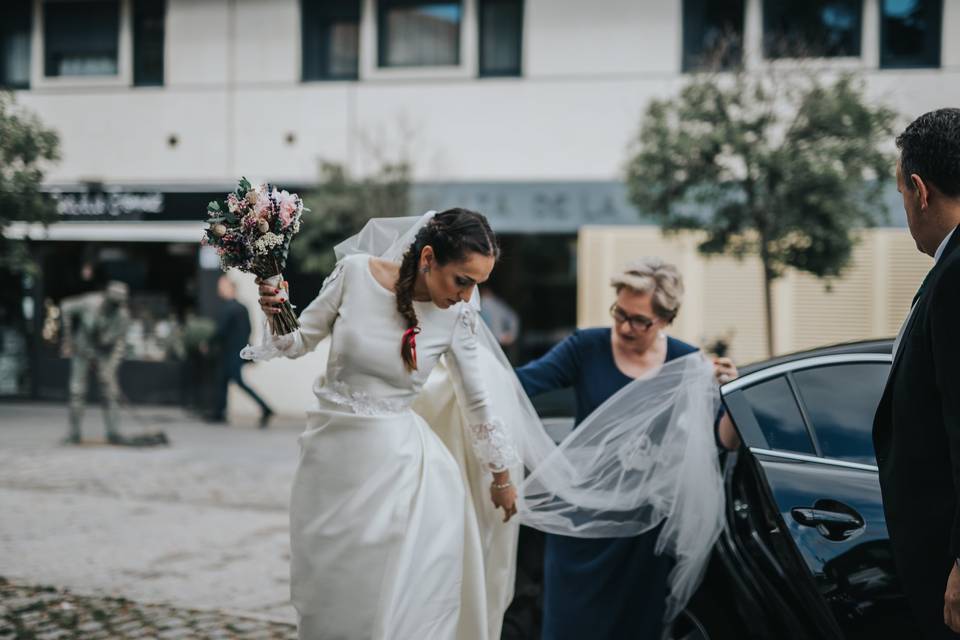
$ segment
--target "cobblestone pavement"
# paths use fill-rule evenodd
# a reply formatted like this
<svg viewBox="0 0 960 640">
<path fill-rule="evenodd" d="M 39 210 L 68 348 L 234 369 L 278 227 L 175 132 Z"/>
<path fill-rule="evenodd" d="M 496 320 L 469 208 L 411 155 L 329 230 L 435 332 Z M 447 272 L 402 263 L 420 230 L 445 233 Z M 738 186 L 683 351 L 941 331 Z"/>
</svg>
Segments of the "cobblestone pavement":
<svg viewBox="0 0 960 640">
<path fill-rule="evenodd" d="M 171 446 L 142 449 L 103 445 L 100 410 L 87 411 L 84 435 L 89 439 L 82 447 L 59 444 L 66 431 L 66 407 L 38 404 L 0 404 L 0 575 L 16 585 L 55 585 L 81 597 L 118 598 L 175 608 L 220 610 L 291 624 L 295 617 L 289 602 L 288 494 L 298 455 L 297 439 L 303 421 L 289 419 L 261 432 L 251 424 L 229 427 L 206 425 L 177 410 L 165 408 L 140 409 L 136 417 L 125 411 L 123 432 L 132 435 L 144 428 L 165 430 Z"/>
<path fill-rule="evenodd" d="M 72 640 L 143 639 L 154 638 L 162 640 L 191 639 L 283 640 L 297 638 L 293 625 L 241 617 L 218 611 L 203 611 L 157 605 L 143 605 L 121 598 L 79 596 L 55 587 L 32 587 L 12 583 L 0 577 L 0 639 L 5 640 Z"/>
</svg>

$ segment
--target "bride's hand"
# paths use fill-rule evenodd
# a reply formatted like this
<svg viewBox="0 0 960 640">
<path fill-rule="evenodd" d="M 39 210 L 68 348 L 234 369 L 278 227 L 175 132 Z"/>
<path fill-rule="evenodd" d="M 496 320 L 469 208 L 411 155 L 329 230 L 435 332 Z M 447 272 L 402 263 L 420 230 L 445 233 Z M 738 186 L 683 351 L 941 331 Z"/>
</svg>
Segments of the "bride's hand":
<svg viewBox="0 0 960 640">
<path fill-rule="evenodd" d="M 503 472 L 494 474 L 494 479 L 491 485 L 491 498 L 493 503 L 496 508 L 502 508 L 505 514 L 503 522 L 509 521 L 511 517 L 517 513 L 516 503 L 517 497 L 517 492 L 515 487 L 510 480 L 509 472 Z"/>
<path fill-rule="evenodd" d="M 281 289 L 273 285 L 268 284 L 258 276 L 255 281 L 259 286 L 259 303 L 264 313 L 269 315 L 280 313 L 280 304 L 284 301 L 284 297 L 280 295 Z"/>
</svg>

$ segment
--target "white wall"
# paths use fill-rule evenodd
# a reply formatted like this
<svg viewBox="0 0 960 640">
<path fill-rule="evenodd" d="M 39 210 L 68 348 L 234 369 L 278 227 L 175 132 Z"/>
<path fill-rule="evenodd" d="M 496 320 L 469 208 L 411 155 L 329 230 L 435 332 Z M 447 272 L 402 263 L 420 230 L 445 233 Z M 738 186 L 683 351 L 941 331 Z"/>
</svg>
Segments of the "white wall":
<svg viewBox="0 0 960 640">
<path fill-rule="evenodd" d="M 235 36 L 233 45 L 235 64 L 233 75 L 233 82 L 291 85 L 300 78 L 300 31 L 299 2 L 287 0 L 235 0 L 236 8 L 232 25 Z"/>
<path fill-rule="evenodd" d="M 165 60 L 166 84 L 171 87 L 182 85 L 220 86 L 227 81 L 229 67 L 228 52 L 228 35 L 232 29 L 228 0 L 205 0 L 198 2 L 191 0 L 169 0 L 166 23 Z"/>
<path fill-rule="evenodd" d="M 941 46 L 942 50 L 942 64 L 945 68 L 949 68 L 954 72 L 960 71 L 960 39 L 956 38 L 960 30 L 960 3 L 955 0 L 944 0 L 943 11 L 943 20 L 944 26 Z"/>
<path fill-rule="evenodd" d="M 681 42 L 681 2 L 639 2 L 635 0 L 606 0 L 586 3 L 576 0 L 528 0 L 526 12 L 528 75 L 536 78 L 638 74 L 662 75 L 679 73 L 680 68 Z"/>
</svg>

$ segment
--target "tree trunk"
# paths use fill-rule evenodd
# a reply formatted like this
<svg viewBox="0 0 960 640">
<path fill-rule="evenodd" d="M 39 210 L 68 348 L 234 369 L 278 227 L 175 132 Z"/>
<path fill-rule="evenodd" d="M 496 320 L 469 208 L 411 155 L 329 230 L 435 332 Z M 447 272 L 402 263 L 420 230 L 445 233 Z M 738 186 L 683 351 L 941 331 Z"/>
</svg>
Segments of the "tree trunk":
<svg viewBox="0 0 960 640">
<path fill-rule="evenodd" d="M 774 327 L 772 291 L 772 285 L 774 278 L 770 270 L 766 265 L 765 259 L 763 268 L 764 274 L 764 292 L 765 312 L 766 330 L 767 352 L 768 357 L 773 357 L 774 353 Z"/>
<path fill-rule="evenodd" d="M 758 251 L 763 270 L 767 357 L 772 358 L 774 354 L 774 326 L 772 288 L 772 283 L 776 276 L 773 266 L 773 260 L 769 250 L 768 231 L 769 226 L 765 209 L 760 209 L 755 206 L 755 183 L 749 179 L 744 186 L 753 220 L 759 236 L 759 242 Z"/>
</svg>

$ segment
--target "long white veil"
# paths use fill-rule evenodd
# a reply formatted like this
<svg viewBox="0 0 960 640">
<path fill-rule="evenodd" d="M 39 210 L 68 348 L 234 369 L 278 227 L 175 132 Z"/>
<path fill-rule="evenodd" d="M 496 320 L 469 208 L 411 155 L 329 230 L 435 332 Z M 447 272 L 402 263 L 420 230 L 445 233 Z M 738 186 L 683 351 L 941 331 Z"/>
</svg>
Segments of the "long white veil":
<svg viewBox="0 0 960 640">
<path fill-rule="evenodd" d="M 477 335 L 481 345 L 483 375 L 496 413 L 508 425 L 528 473 L 520 486 L 519 516 L 521 523 L 547 532 L 583 538 L 629 537 L 640 534 L 664 523 L 655 549 L 674 558 L 665 617 L 669 621 L 681 611 L 700 582 L 714 543 L 724 525 L 724 500 L 713 430 L 719 398 L 710 363 L 699 353 L 678 358 L 642 379 L 635 380 L 605 402 L 558 445 L 549 436 L 493 334 L 482 322 Z M 432 211 L 419 217 L 371 219 L 361 232 L 335 247 L 337 260 L 357 252 L 399 262 L 420 229 L 436 214 Z M 445 394 L 447 385 L 433 383 L 433 373 L 423 393 Z M 496 522 L 487 522 L 488 538 L 497 536 Z M 480 295 L 473 295 L 469 304 L 479 307 Z M 437 376 L 449 376 L 449 370 L 440 367 Z M 480 466 L 473 461 L 466 465 L 480 473 Z M 446 433 L 445 442 L 457 435 Z"/>
</svg>

